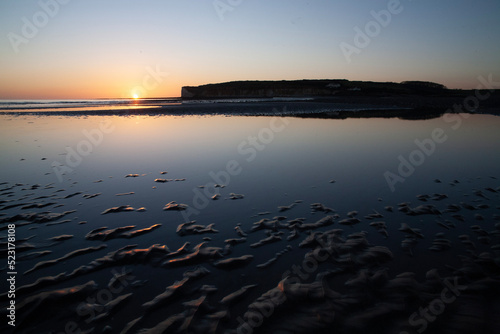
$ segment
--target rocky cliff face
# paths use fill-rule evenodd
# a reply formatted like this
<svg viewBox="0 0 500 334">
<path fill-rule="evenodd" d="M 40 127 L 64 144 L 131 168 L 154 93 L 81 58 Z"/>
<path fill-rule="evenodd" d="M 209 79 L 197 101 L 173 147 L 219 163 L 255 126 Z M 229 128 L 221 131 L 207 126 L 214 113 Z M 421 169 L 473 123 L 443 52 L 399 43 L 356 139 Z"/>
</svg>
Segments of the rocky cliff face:
<svg viewBox="0 0 500 334">
<path fill-rule="evenodd" d="M 430 82 L 408 81 L 400 83 L 386 82 L 374 82 L 352 81 L 341 79 L 330 80 L 324 79 L 322 80 L 269 81 L 239 81 L 205 85 L 193 87 L 187 86 L 182 88 L 181 97 L 187 99 L 233 98 L 259 98 L 282 97 L 315 97 L 322 96 L 326 97 L 331 96 L 384 96 L 417 95 L 424 96 L 453 94 L 453 92 L 448 90 L 442 85 Z"/>
<path fill-rule="evenodd" d="M 335 94 L 342 85 L 338 83 L 330 80 L 305 80 L 301 81 L 275 81 L 277 82 L 261 81 L 231 82 L 227 83 L 206 85 L 194 87 L 182 87 L 181 97 L 186 99 L 201 98 L 258 98 L 281 97 L 318 96 L 330 96 Z"/>
<path fill-rule="evenodd" d="M 287 97 L 310 96 L 328 96 L 333 95 L 335 91 L 328 89 L 314 89 L 310 88 L 296 89 L 275 89 L 271 88 L 267 89 L 244 89 L 226 88 L 204 89 L 198 89 L 195 87 L 183 87 L 181 97 L 184 98 L 223 98 L 246 97 L 250 98 L 263 97 Z"/>
</svg>

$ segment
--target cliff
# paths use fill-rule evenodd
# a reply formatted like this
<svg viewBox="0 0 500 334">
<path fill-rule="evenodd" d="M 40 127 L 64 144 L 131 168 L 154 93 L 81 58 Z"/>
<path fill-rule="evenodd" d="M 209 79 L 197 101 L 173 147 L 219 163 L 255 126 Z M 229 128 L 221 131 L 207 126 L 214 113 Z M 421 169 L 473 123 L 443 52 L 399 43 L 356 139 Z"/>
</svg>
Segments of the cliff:
<svg viewBox="0 0 500 334">
<path fill-rule="evenodd" d="M 240 98 L 260 98 L 283 97 L 324 97 L 354 95 L 372 96 L 395 95 L 423 95 L 442 94 L 449 91 L 442 85 L 428 82 L 412 81 L 408 81 L 400 83 L 395 83 L 352 81 L 341 79 L 335 79 L 331 80 L 326 79 L 322 80 L 269 81 L 238 81 L 197 86 L 188 86 L 182 87 L 181 96 L 184 99 Z"/>
</svg>

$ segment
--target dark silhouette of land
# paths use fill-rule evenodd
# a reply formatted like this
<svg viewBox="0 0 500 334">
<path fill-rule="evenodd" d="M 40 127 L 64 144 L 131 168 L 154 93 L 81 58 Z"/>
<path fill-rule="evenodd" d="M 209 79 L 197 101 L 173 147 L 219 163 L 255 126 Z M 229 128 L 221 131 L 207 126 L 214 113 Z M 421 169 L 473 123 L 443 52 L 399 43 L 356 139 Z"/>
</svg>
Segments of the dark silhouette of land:
<svg viewBox="0 0 500 334">
<path fill-rule="evenodd" d="M 389 114 L 394 114 L 394 110 L 399 109 L 407 115 L 409 111 L 419 117 L 429 116 L 449 112 L 476 112 L 494 114 L 500 114 L 500 90 L 485 89 L 477 91 L 473 90 L 448 89 L 443 85 L 437 83 L 421 81 L 405 81 L 400 83 L 386 82 L 352 81 L 342 79 L 324 80 L 266 81 L 238 81 L 205 85 L 193 87 L 187 86 L 182 88 L 182 100 L 207 99 L 264 98 L 310 98 L 315 103 L 337 103 L 363 106 L 363 113 L 381 114 L 385 108 Z M 372 111 L 367 110 L 366 106 L 374 106 Z"/>
</svg>

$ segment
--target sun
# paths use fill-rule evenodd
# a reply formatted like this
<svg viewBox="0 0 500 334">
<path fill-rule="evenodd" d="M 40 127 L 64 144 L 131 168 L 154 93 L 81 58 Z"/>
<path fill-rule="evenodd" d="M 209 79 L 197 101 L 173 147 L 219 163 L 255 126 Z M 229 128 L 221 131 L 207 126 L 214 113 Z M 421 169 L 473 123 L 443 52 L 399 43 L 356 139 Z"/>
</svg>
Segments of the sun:
<svg viewBox="0 0 500 334">
<path fill-rule="evenodd" d="M 135 93 L 132 95 L 133 100 L 134 99 L 139 99 L 139 95 Z"/>
</svg>

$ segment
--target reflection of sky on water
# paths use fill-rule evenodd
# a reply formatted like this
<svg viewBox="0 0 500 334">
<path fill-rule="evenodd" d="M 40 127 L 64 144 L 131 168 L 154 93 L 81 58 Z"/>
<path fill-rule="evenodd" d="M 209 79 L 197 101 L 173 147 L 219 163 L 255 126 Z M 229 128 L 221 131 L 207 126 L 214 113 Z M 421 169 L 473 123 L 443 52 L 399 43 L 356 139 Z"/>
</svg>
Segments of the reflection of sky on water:
<svg viewBox="0 0 500 334">
<path fill-rule="evenodd" d="M 437 177 L 447 185 L 451 180 L 496 175 L 500 161 L 499 147 L 500 135 L 497 130 L 500 121 L 498 117 L 478 115 L 464 120 L 461 127 L 455 131 L 441 118 L 423 121 L 411 121 L 395 119 L 354 119 L 338 120 L 287 118 L 289 123 L 283 131 L 274 133 L 274 139 L 268 144 L 258 143 L 260 150 L 256 150 L 249 140 L 250 136 L 257 138 L 262 129 L 270 128 L 272 117 L 86 117 L 82 118 L 62 117 L 3 117 L 1 135 L 2 181 L 45 184 L 52 183 L 61 188 L 77 188 L 90 193 L 104 192 L 94 209 L 96 214 L 110 206 L 128 204 L 139 207 L 146 206 L 151 211 L 146 215 L 162 217 L 161 209 L 166 202 L 175 201 L 191 205 L 197 187 L 214 181 L 209 173 L 225 170 L 228 161 L 236 160 L 241 167 L 241 174 L 231 177 L 229 186 L 221 191 L 224 199 L 231 192 L 245 194 L 245 200 L 212 202 L 198 215 L 190 217 L 207 223 L 216 218 L 219 224 L 235 224 L 231 218 L 251 222 L 250 217 L 259 212 L 272 210 L 281 205 L 288 205 L 297 200 L 304 200 L 304 204 L 293 209 L 305 215 L 309 213 L 308 204 L 320 201 L 342 213 L 353 210 L 370 213 L 378 198 L 391 203 L 412 199 L 419 193 L 448 192 L 453 190 L 432 181 Z M 441 127 L 449 140 L 436 146 L 435 152 L 402 183 L 395 183 L 396 192 L 391 192 L 384 176 L 386 170 L 397 174 L 400 154 L 406 159 L 417 147 L 414 141 L 430 138 L 433 129 Z M 67 147 L 77 150 L 82 141 L 87 140 L 82 130 L 92 132 L 99 127 L 102 121 L 109 121 L 114 131 L 104 135 L 98 146 L 92 145 L 92 151 L 59 183 L 51 164 L 55 161 L 65 165 Z M 153 183 L 163 170 L 168 171 L 167 178 L 187 178 L 186 182 Z M 136 179 L 124 179 L 127 173 L 149 174 Z M 113 194 L 135 191 L 135 196 L 117 197 Z M 102 178 L 104 183 L 92 183 Z"/>
<path fill-rule="evenodd" d="M 246 193 L 273 187 L 274 193 L 263 191 L 269 195 L 288 194 L 299 198 L 313 186 L 320 187 L 333 178 L 337 180 L 337 188 L 343 189 L 344 197 L 357 196 L 397 196 L 399 192 L 416 187 L 424 180 L 437 178 L 450 179 L 494 174 L 499 164 L 498 146 L 500 135 L 497 130 L 500 120 L 495 116 L 477 115 L 464 120 L 456 131 L 441 118 L 422 121 L 411 121 L 395 119 L 352 119 L 340 120 L 288 118 L 289 124 L 283 131 L 275 133 L 272 141 L 249 162 L 250 154 L 239 154 L 238 145 L 243 152 L 253 147 L 248 136 L 257 136 L 262 129 L 270 127 L 271 117 L 139 117 L 33 117 L 3 117 L 1 139 L 3 181 L 42 183 L 58 182 L 51 169 L 52 161 L 64 163 L 66 147 L 77 149 L 80 142 L 86 140 L 83 130 L 91 132 L 99 127 L 100 121 L 109 120 L 115 130 L 103 136 L 102 143 L 92 147 L 92 152 L 75 168 L 71 178 L 78 180 L 92 180 L 110 176 L 121 177 L 128 173 L 156 173 L 164 169 L 176 173 L 178 177 L 186 177 L 192 185 L 201 185 L 209 181 L 208 172 L 224 169 L 227 161 L 234 159 L 241 164 L 244 172 L 230 181 Z M 435 153 L 428 157 L 403 184 L 398 182 L 396 194 L 391 194 L 383 176 L 384 171 L 397 172 L 399 154 L 407 159 L 413 150 L 418 149 L 414 141 L 429 139 L 434 128 L 442 128 L 448 140 L 436 146 Z"/>
<path fill-rule="evenodd" d="M 203 215 L 223 217 L 220 206 L 241 210 L 247 216 L 301 199 L 310 202 L 324 202 L 340 211 L 358 209 L 358 205 L 369 210 L 372 202 L 379 197 L 396 201 L 428 190 L 435 178 L 447 180 L 494 175 L 498 169 L 500 135 L 497 130 L 500 124 L 499 117 L 478 115 L 463 120 L 461 127 L 455 131 L 441 118 L 422 121 L 411 121 L 395 119 L 355 119 L 337 120 L 288 118 L 289 123 L 283 131 L 274 133 L 274 139 L 268 144 L 259 143 L 265 149 L 256 151 L 255 160 L 247 161 L 253 155 L 239 152 L 254 149 L 248 137 L 257 137 L 263 128 L 269 128 L 272 118 L 262 117 L 83 117 L 79 118 L 65 117 L 3 117 L 1 135 L 2 181 L 59 185 L 50 164 L 55 161 L 65 164 L 67 146 L 76 150 L 81 142 L 87 140 L 82 131 L 94 132 L 103 120 L 109 121 L 114 130 L 104 135 L 99 146 L 92 145 L 92 152 L 81 160 L 60 186 L 66 187 L 75 181 L 93 191 L 115 193 L 133 191 L 142 192 L 146 203 L 140 204 L 139 196 L 126 198 L 140 206 L 153 205 L 161 206 L 172 200 L 188 203 L 194 196 L 192 189 L 213 181 L 208 172 L 225 170 L 227 161 L 236 160 L 243 170 L 240 175 L 232 177 L 226 195 L 232 192 L 246 194 L 245 201 L 230 205 L 223 201 L 204 210 Z M 407 159 L 417 147 L 414 141 L 430 138 L 433 128 L 442 128 L 449 140 L 436 146 L 435 153 L 428 157 L 404 183 L 397 183 L 395 193 L 391 192 L 383 175 L 387 170 L 397 174 L 399 154 Z M 158 184 L 151 182 L 164 170 L 169 171 L 168 178 L 188 178 L 185 182 Z M 150 174 L 125 185 L 123 178 L 128 173 Z M 124 199 L 111 197 L 113 203 L 119 205 Z M 92 184 L 97 179 L 106 179 L 106 183 Z M 332 179 L 336 180 L 335 184 L 328 183 Z M 156 185 L 156 194 L 151 188 Z"/>
</svg>

